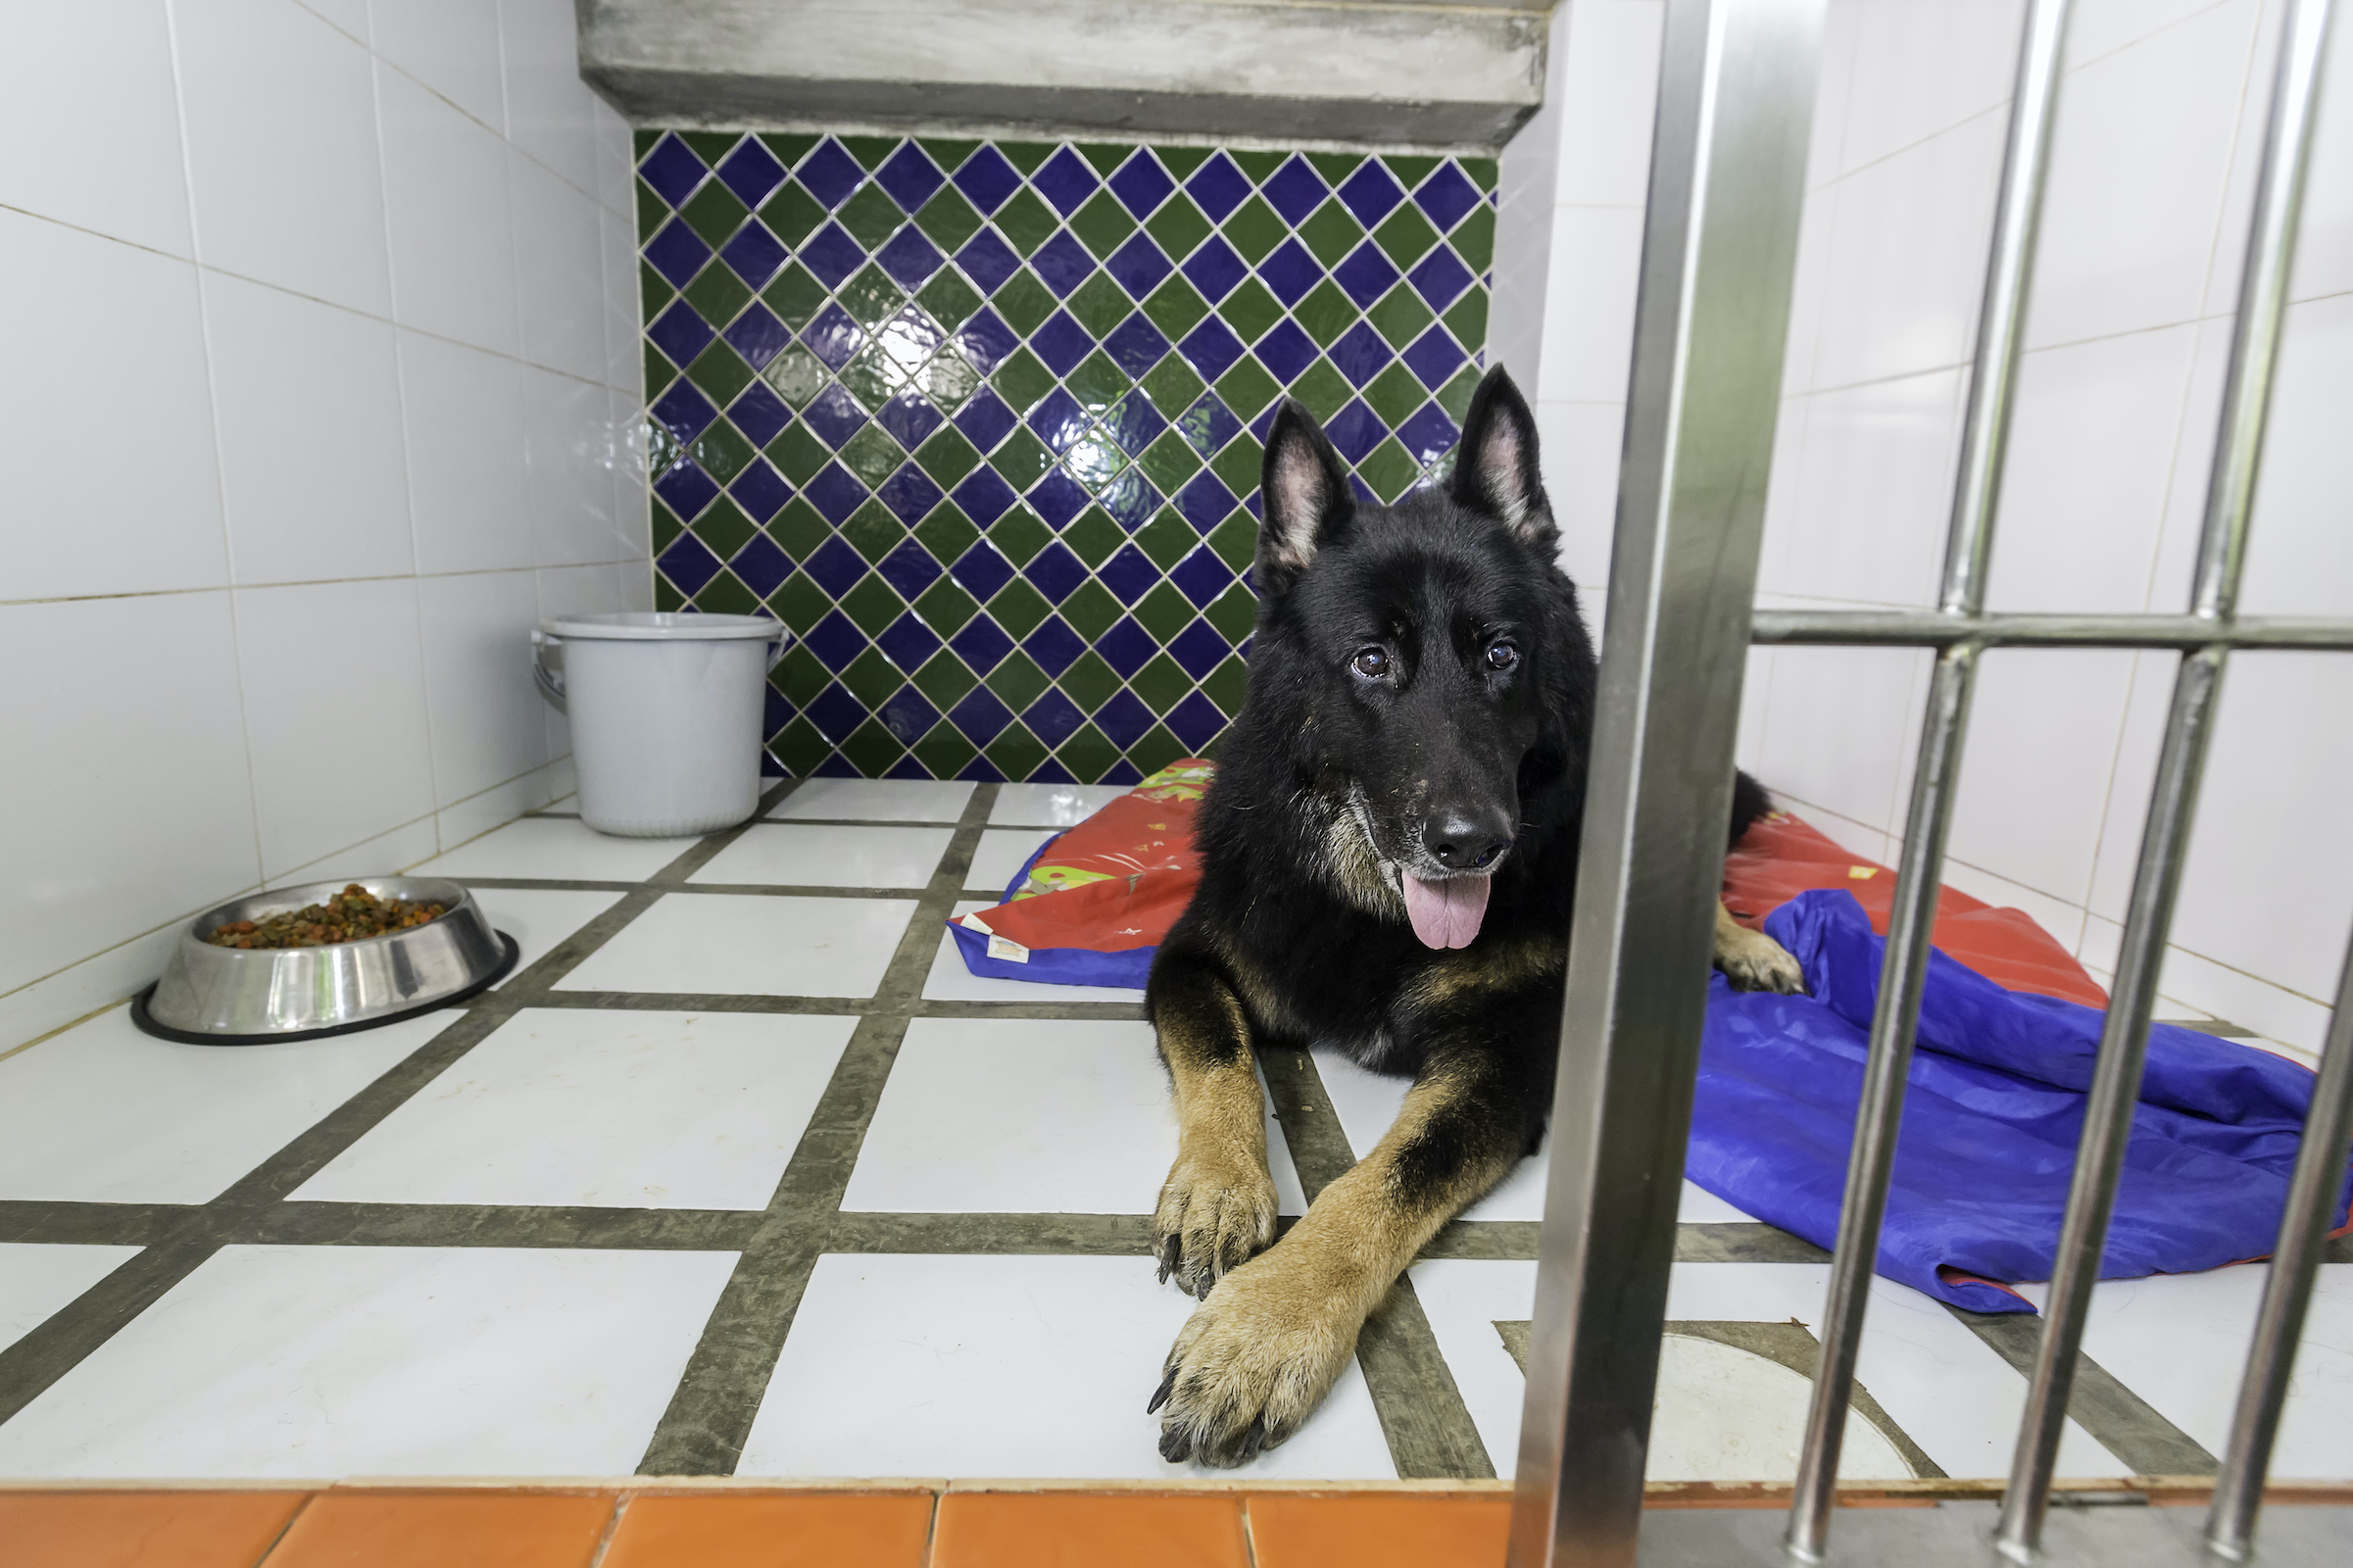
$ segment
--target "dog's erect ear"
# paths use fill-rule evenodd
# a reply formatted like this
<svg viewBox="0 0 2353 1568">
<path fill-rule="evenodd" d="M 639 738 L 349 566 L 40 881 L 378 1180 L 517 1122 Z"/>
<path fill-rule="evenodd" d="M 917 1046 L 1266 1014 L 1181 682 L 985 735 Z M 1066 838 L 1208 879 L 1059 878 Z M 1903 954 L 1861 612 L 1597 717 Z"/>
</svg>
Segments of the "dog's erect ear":
<svg viewBox="0 0 2353 1568">
<path fill-rule="evenodd" d="M 1338 456 L 1311 414 L 1298 402 L 1286 397 L 1278 408 L 1266 441 L 1262 472 L 1263 520 L 1258 539 L 1255 575 L 1261 593 L 1279 592 L 1350 521 L 1356 505 Z"/>
<path fill-rule="evenodd" d="M 1498 366 L 1489 370 L 1477 387 L 1467 413 L 1452 484 L 1456 504 L 1500 519 L 1530 545 L 1552 545 L 1559 536 L 1540 478 L 1537 431 L 1531 412 L 1506 372 Z"/>
</svg>

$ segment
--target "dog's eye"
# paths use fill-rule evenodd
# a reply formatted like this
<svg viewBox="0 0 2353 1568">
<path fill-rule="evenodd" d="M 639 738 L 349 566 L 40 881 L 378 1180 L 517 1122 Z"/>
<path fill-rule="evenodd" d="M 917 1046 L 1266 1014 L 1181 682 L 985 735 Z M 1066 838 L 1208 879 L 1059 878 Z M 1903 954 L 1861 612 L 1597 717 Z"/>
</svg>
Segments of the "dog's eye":
<svg viewBox="0 0 2353 1568">
<path fill-rule="evenodd" d="M 1509 641 L 1499 641 L 1487 648 L 1486 661 L 1491 669 L 1498 672 L 1510 670 L 1516 666 L 1520 660 L 1519 650 Z"/>
<path fill-rule="evenodd" d="M 1351 666 L 1357 674 L 1372 679 L 1382 678 L 1389 672 L 1390 659 L 1385 650 L 1377 647 L 1368 647 L 1356 653 L 1351 660 Z"/>
</svg>

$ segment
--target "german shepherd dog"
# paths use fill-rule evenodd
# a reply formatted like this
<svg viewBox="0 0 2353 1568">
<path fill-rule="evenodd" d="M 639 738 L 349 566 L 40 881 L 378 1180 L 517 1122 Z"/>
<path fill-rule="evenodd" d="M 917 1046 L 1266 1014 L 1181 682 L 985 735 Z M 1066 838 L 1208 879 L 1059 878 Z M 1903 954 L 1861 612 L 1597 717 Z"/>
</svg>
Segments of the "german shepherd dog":
<svg viewBox="0 0 2353 1568">
<path fill-rule="evenodd" d="M 1537 434 L 1527 405 L 1499 368 L 1476 389 L 1450 483 L 1387 508 L 1357 505 L 1335 452 L 1308 411 L 1287 400 L 1271 422 L 1262 468 L 1263 520 L 1253 569 L 1260 601 L 1245 709 L 1226 735 L 1197 827 L 1202 880 L 1152 967 L 1146 1003 L 1172 1082 L 1180 1150 L 1156 1204 L 1155 1236 L 1162 1276 L 1200 1298 L 1151 1399 L 1165 1459 L 1236 1466 L 1296 1433 L 1348 1363 L 1364 1318 L 1432 1235 L 1540 1146 L 1551 1097 L 1598 667 L 1573 584 L 1554 563 L 1558 534 L 1539 476 Z M 1256 1042 L 1336 1047 L 1369 1069 L 1414 1079 L 1398 1117 L 1373 1152 L 1328 1187 L 1279 1245 L 1253 1049 Z M 1714 958 L 1739 986 L 1800 991 L 1799 966 L 1777 943 L 1735 924 L 1719 906 Z M 1739 778 L 1732 838 L 1769 808 L 1761 786 Z"/>
</svg>

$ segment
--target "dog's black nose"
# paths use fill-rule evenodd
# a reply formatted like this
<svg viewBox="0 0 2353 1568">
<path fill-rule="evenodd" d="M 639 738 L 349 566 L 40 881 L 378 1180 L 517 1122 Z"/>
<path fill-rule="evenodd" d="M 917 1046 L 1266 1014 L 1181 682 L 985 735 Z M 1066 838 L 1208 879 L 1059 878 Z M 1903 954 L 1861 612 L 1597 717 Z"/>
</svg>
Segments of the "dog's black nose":
<svg viewBox="0 0 2353 1568">
<path fill-rule="evenodd" d="M 1509 824 L 1499 813 L 1476 813 L 1443 809 L 1426 819 L 1423 836 L 1425 848 L 1439 863 L 1452 870 L 1481 870 L 1493 864 L 1511 844 Z"/>
</svg>

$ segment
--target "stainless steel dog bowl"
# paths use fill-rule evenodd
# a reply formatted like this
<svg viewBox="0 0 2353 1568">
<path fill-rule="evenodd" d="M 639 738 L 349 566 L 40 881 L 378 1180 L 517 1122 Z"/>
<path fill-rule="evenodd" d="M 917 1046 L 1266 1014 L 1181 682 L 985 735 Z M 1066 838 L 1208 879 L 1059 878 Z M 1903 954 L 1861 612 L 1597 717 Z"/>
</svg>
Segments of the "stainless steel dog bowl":
<svg viewBox="0 0 2353 1568">
<path fill-rule="evenodd" d="M 218 1045 L 275 1043 L 323 1037 L 392 1022 L 468 998 L 506 976 L 518 957 L 513 939 L 493 930 L 477 904 L 461 884 L 435 878 L 382 877 L 338 880 L 279 889 L 222 905 L 200 915 L 180 935 L 162 979 L 134 1000 L 131 1016 L 146 1033 L 177 1042 Z M 241 950 L 212 946 L 201 937 L 225 923 L 295 910 L 339 892 L 353 881 L 375 897 L 441 903 L 446 913 L 420 926 L 346 943 L 298 949 Z"/>
</svg>

